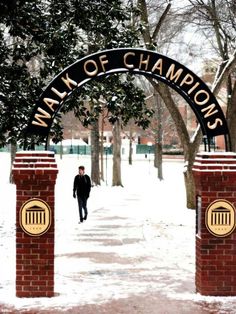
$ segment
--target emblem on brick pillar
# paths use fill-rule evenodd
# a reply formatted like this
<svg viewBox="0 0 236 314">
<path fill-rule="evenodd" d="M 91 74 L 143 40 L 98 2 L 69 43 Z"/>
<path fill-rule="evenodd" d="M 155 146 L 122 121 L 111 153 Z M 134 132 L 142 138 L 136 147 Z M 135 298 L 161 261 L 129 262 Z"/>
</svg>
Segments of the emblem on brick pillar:
<svg viewBox="0 0 236 314">
<path fill-rule="evenodd" d="M 32 236 L 39 236 L 47 232 L 50 227 L 51 223 L 51 210 L 48 204 L 40 199 L 31 199 L 25 202 L 22 206 L 20 210 L 19 218 L 20 222 L 20 225 L 24 232 Z"/>
<path fill-rule="evenodd" d="M 235 219 L 236 215 L 235 214 L 235 209 L 233 205 L 229 202 L 225 200 L 220 199 L 213 202 L 209 205 L 206 211 L 205 222 L 206 222 L 206 226 L 209 232 L 215 236 L 218 237 L 223 237 L 227 236 L 233 232 L 235 228 L 236 224 Z"/>
</svg>

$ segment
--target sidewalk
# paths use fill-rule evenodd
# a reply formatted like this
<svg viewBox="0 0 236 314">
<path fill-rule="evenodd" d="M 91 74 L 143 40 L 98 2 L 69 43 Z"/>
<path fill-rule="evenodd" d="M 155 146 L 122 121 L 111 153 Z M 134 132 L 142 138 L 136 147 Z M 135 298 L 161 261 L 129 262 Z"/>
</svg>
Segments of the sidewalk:
<svg viewBox="0 0 236 314">
<path fill-rule="evenodd" d="M 181 164 L 171 162 L 165 170 L 166 177 L 165 181 L 156 183 L 156 175 L 143 174 L 140 170 L 140 164 L 131 168 L 127 167 L 124 177 L 125 188 L 97 187 L 93 188 L 88 204 L 89 212 L 88 220 L 82 224 L 78 224 L 78 214 L 77 203 L 72 197 L 71 186 L 66 184 L 74 171 L 70 170 L 64 160 L 56 190 L 55 271 L 55 298 L 16 298 L 14 294 L 14 256 L 10 249 L 14 246 L 14 232 L 11 225 L 0 228 L 0 235 L 2 239 L 0 243 L 1 254 L 0 313 L 9 313 L 34 314 L 39 313 L 52 314 L 61 313 L 84 314 L 192 314 L 218 313 L 223 314 L 236 313 L 236 297 L 226 298 L 203 297 L 195 293 L 195 256 L 195 212 L 184 208 L 184 193 L 182 187 L 182 179 L 173 175 Z M 137 183 L 129 185 L 128 180 L 138 178 L 141 173 L 145 184 L 141 185 Z M 3 208 L 1 219 L 5 216 L 9 219 L 10 208 Z M 0 220 L 2 226 L 5 220 Z M 167 170 L 171 174 L 169 178 Z M 14 189 L 8 193 L 14 193 Z"/>
<path fill-rule="evenodd" d="M 38 300 L 26 299 L 18 300 L 15 308 L 8 304 L 0 305 L 0 313 L 19 313 L 30 314 L 43 313 L 52 314 L 59 313 L 100 314 L 104 313 L 115 314 L 159 314 L 231 313 L 235 313 L 230 302 L 221 303 L 213 298 L 206 298 L 195 295 L 194 278 L 194 263 L 193 256 L 183 256 L 182 259 L 189 258 L 189 268 L 184 264 L 181 269 L 181 256 L 178 256 L 178 246 L 173 253 L 172 238 L 176 232 L 181 233 L 181 238 L 185 233 L 189 234 L 189 228 L 185 226 L 180 226 L 161 224 L 154 224 L 149 221 L 139 221 L 123 216 L 111 216 L 109 209 L 101 208 L 92 212 L 88 221 L 82 225 L 74 224 L 69 235 L 64 234 L 58 235 L 57 252 L 55 261 L 56 275 L 56 298 Z M 187 240 L 183 245 L 189 253 Z M 172 254 L 173 262 L 169 263 L 169 254 Z M 65 242 L 69 243 L 65 251 Z M 176 246 L 182 244 L 175 241 Z M 236 307 L 236 301 L 232 302 Z"/>
<path fill-rule="evenodd" d="M 60 282 L 60 286 L 55 286 L 57 291 L 61 290 L 55 298 L 49 299 L 33 300 L 33 305 L 31 299 L 18 300 L 16 307 L 4 304 L 0 305 L 0 313 L 19 313 L 30 314 L 43 313 L 52 314 L 59 313 L 100 314 L 104 313 L 115 314 L 160 314 L 231 313 L 235 313 L 230 302 L 221 304 L 218 299 L 210 301 L 194 294 L 194 277 L 192 271 L 194 267 L 192 257 L 189 268 L 182 269 L 177 251 L 172 253 L 174 259 L 171 265 L 163 265 L 163 258 L 167 260 L 173 246 L 170 242 L 172 235 L 176 232 L 183 234 L 188 231 L 188 227 L 162 224 L 156 225 L 149 221 L 142 221 L 132 220 L 123 216 L 110 216 L 109 209 L 101 208 L 92 213 L 90 219 L 82 225 L 74 225 L 68 238 L 59 237 L 58 247 L 62 241 L 68 241 L 68 248 L 63 252 L 57 247 L 56 261 L 56 281 Z M 78 245 L 79 250 L 75 253 L 74 248 Z M 181 244 L 186 246 L 188 252 L 187 242 Z M 64 281 L 65 288 L 60 287 Z M 65 247 L 63 242 L 60 247 Z M 162 254 L 161 259 L 158 254 Z"/>
</svg>

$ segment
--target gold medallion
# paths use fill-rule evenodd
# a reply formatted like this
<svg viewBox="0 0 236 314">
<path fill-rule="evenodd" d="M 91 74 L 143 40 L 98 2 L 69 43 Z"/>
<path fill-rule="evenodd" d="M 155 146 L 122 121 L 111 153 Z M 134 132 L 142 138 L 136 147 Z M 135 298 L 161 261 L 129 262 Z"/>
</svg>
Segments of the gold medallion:
<svg viewBox="0 0 236 314">
<path fill-rule="evenodd" d="M 220 199 L 211 203 L 208 207 L 206 211 L 205 218 L 206 227 L 210 233 L 217 237 L 225 237 L 232 233 L 234 230 L 236 225 L 235 222 L 235 209 L 233 205 L 229 202 L 225 200 L 221 199 Z"/>
<path fill-rule="evenodd" d="M 20 210 L 19 217 L 19 219 L 20 225 L 24 232 L 32 236 L 39 236 L 47 232 L 51 225 L 51 210 L 48 204 L 40 199 L 35 198 L 27 201 L 23 204 Z"/>
</svg>

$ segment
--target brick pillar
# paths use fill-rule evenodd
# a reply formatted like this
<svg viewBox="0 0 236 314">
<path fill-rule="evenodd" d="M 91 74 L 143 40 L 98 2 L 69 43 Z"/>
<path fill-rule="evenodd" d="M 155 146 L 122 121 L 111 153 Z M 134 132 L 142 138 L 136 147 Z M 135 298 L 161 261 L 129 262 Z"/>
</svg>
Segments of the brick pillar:
<svg viewBox="0 0 236 314">
<path fill-rule="evenodd" d="M 16 296 L 21 297 L 52 297 L 54 294 L 54 188 L 58 171 L 53 152 L 45 151 L 46 152 L 29 151 L 17 152 L 13 166 L 13 178 L 16 185 L 16 192 L 17 196 L 16 205 Z M 48 227 L 43 234 L 39 234 L 44 225 L 45 221 L 45 214 L 48 215 L 46 219 L 49 219 Z M 29 204 L 37 204 L 30 208 Z M 24 231 L 23 225 L 27 228 Z M 29 227 L 30 232 L 27 232 Z M 27 217 L 26 215 L 32 215 Z"/>
<path fill-rule="evenodd" d="M 236 229 L 231 228 L 230 234 L 219 234 L 230 227 L 235 222 L 234 209 L 236 206 L 236 154 L 232 153 L 202 153 L 197 155 L 193 169 L 196 186 L 197 219 L 196 242 L 196 291 L 203 295 L 222 296 L 236 296 Z M 228 210 L 226 206 L 229 202 L 229 207 L 233 206 L 231 210 L 230 217 L 221 219 L 215 218 L 216 212 L 221 218 Z M 215 208 L 211 216 L 209 212 L 212 208 Z M 208 230 L 212 227 L 214 232 Z"/>
</svg>

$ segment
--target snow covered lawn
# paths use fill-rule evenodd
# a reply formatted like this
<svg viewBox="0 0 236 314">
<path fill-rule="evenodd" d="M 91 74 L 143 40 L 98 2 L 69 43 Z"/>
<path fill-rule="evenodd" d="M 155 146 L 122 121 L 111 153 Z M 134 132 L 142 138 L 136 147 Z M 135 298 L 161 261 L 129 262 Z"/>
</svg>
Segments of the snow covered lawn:
<svg viewBox="0 0 236 314">
<path fill-rule="evenodd" d="M 158 299 L 177 304 L 185 301 L 203 311 L 198 313 L 231 313 L 236 313 L 236 298 L 223 298 L 203 297 L 195 293 L 195 211 L 186 209 L 183 176 L 183 161 L 164 161 L 164 175 L 165 179 L 161 182 L 157 180 L 156 170 L 148 160 L 136 160 L 131 167 L 126 160 L 122 162 L 122 174 L 124 187 L 111 187 L 111 176 L 112 162 L 108 159 L 108 186 L 104 183 L 99 187 L 93 187 L 88 204 L 89 212 L 88 220 L 82 224 L 78 224 L 78 215 L 77 202 L 72 196 L 72 185 L 74 177 L 80 164 L 86 165 L 86 173 L 90 174 L 90 157 L 67 155 L 61 160 L 57 157 L 59 172 L 56 187 L 56 202 L 55 206 L 56 220 L 55 245 L 55 288 L 56 296 L 52 298 L 46 298 L 20 299 L 15 297 L 15 186 L 8 184 L 9 166 L 9 155 L 5 153 L 0 153 L 0 191 L 1 203 L 0 228 L 0 312 L 12 308 L 13 312 L 34 309 L 34 313 L 39 313 L 44 310 L 52 310 L 52 314 L 71 309 L 72 313 L 83 313 L 79 311 L 73 311 L 73 307 L 79 309 L 88 305 L 95 305 L 97 314 L 99 307 L 114 301 L 128 299 L 134 297 L 152 296 L 153 300 Z M 173 311 L 169 308 L 165 313 L 182 313 Z M 190 307 L 185 313 L 193 313 Z M 111 313 L 103 308 L 102 313 Z"/>
</svg>

